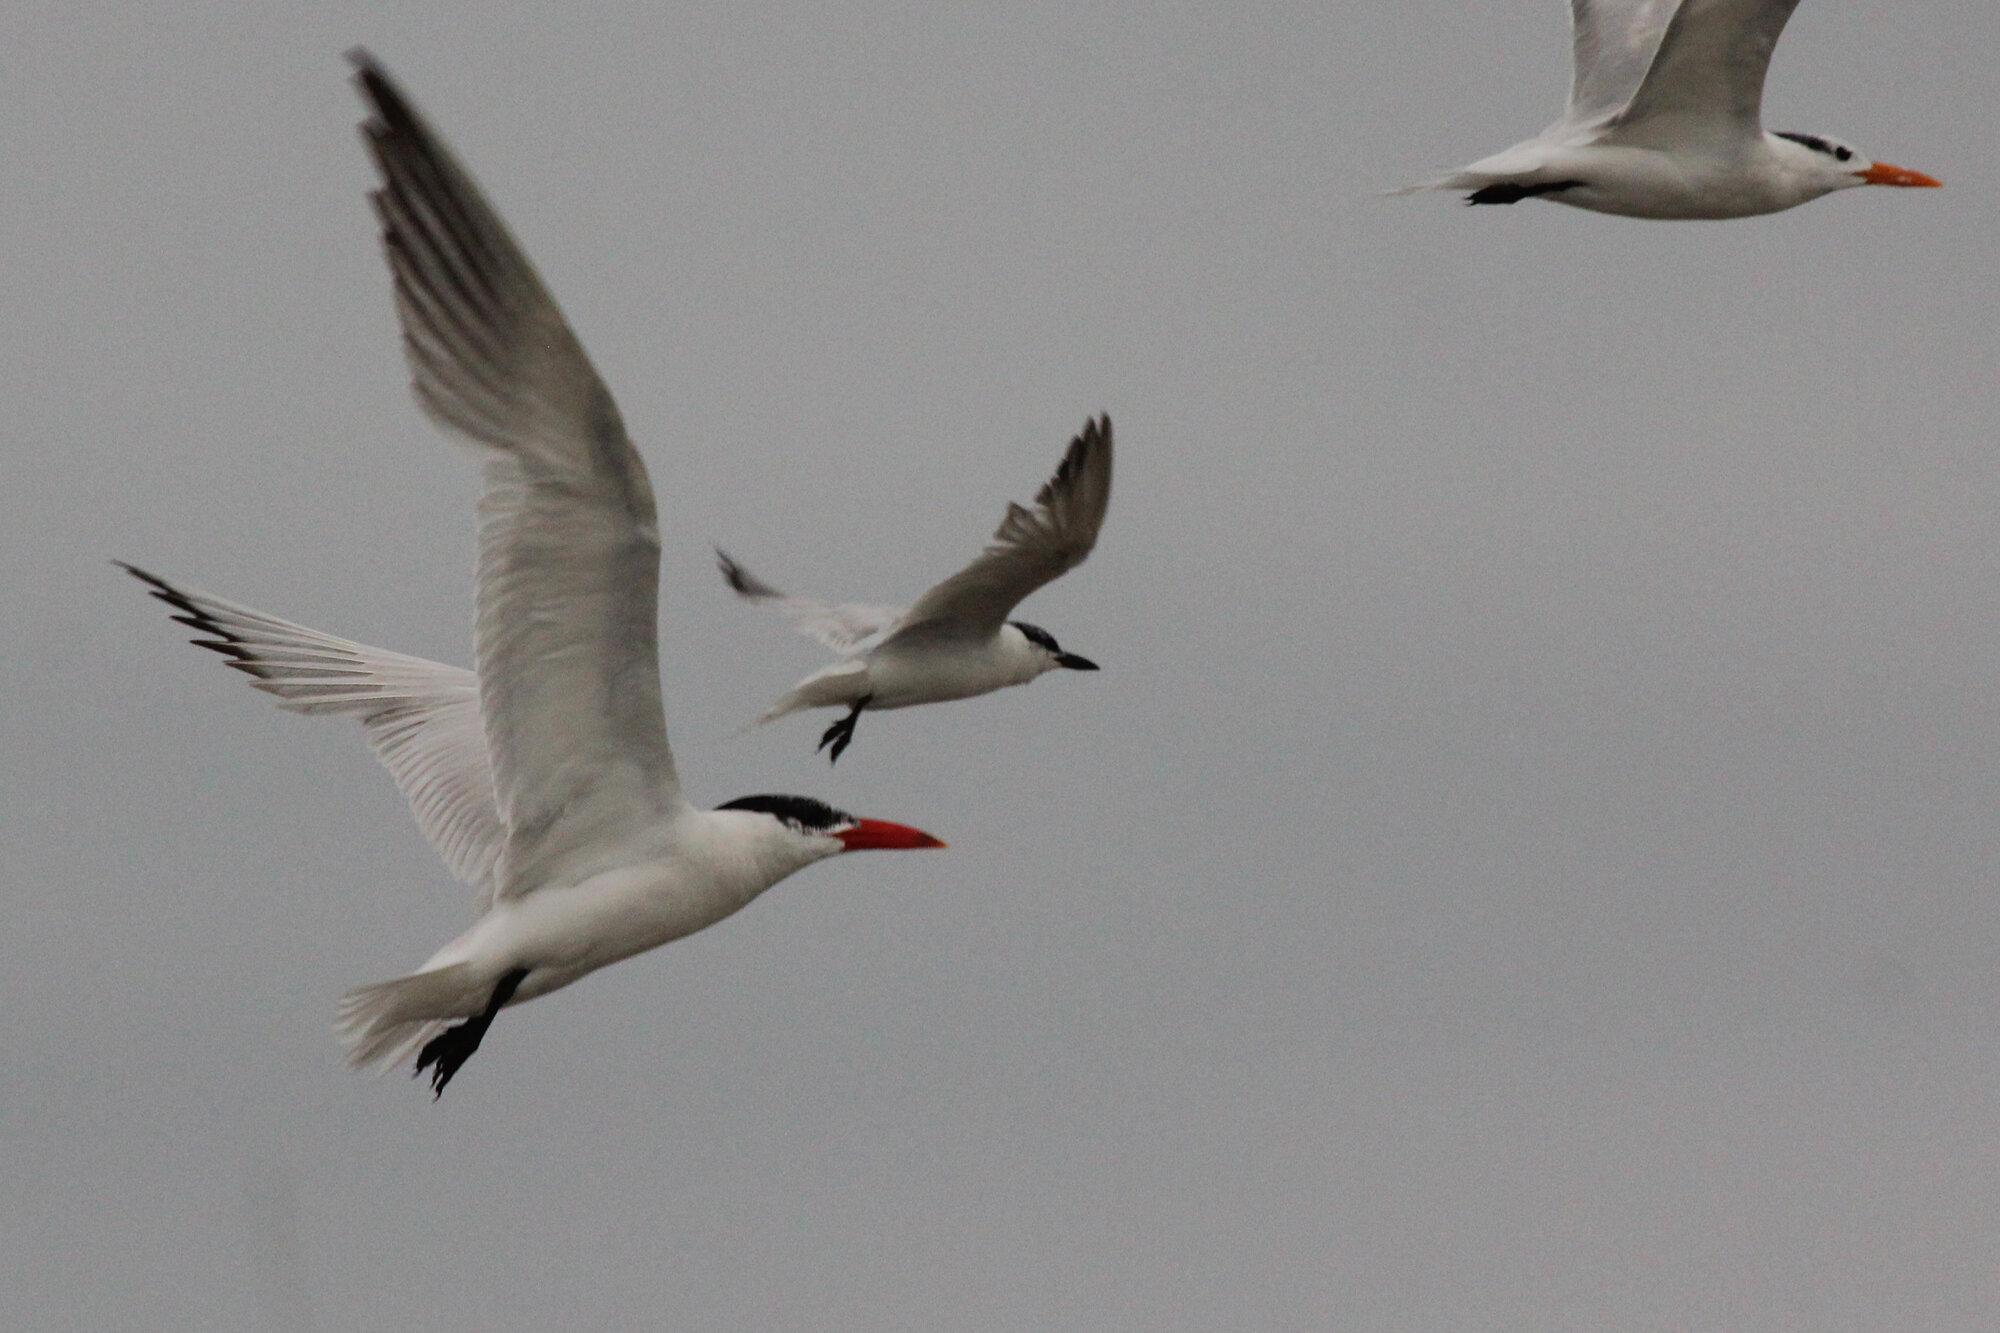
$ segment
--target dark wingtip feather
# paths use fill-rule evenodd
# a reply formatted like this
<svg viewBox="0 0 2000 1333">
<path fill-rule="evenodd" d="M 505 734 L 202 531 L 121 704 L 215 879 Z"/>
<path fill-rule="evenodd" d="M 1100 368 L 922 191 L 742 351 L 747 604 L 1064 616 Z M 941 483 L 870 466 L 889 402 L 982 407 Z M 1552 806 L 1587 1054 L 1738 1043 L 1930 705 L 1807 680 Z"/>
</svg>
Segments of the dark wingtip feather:
<svg viewBox="0 0 2000 1333">
<path fill-rule="evenodd" d="M 149 595 L 182 613 L 169 617 L 175 622 L 214 637 L 191 639 L 189 643 L 230 658 L 229 665 L 257 674 L 254 667 L 246 663 L 252 654 L 240 637 L 216 621 L 179 588 L 160 577 L 126 562 L 114 560 L 114 564 L 149 586 Z"/>
<path fill-rule="evenodd" d="M 417 112 L 386 70 L 365 48 L 355 47 L 346 54 L 355 69 L 353 82 L 372 114 L 360 125 L 360 133 L 380 163 L 390 140 L 409 140 L 421 145 L 428 142 L 429 134 Z M 383 162 L 385 175 L 391 174 Z M 381 206 L 377 190 L 377 206 Z"/>
<path fill-rule="evenodd" d="M 740 565 L 736 562 L 718 545 L 714 549 L 717 560 L 717 566 L 728 585 L 739 594 L 746 593 L 746 577 Z"/>
<path fill-rule="evenodd" d="M 1112 427 L 1108 412 L 1086 421 L 1084 428 L 1072 439 L 1056 471 L 1037 494 L 1037 504 L 1049 504 L 1064 490 L 1075 483 L 1088 455 L 1111 445 Z"/>
<path fill-rule="evenodd" d="M 719 547 L 714 547 L 719 569 L 730 588 L 740 596 L 755 599 L 782 598 L 785 594 L 755 577 Z"/>
<path fill-rule="evenodd" d="M 413 118 L 408 104 L 386 70 L 366 48 L 357 46 L 346 52 L 346 58 L 354 68 L 353 82 L 378 115 L 386 122 L 408 122 Z"/>
<path fill-rule="evenodd" d="M 113 559 L 110 563 L 157 590 L 171 588 L 164 580 L 139 567 L 121 560 Z"/>
<path fill-rule="evenodd" d="M 147 585 L 150 596 L 184 613 L 170 618 L 206 632 L 221 632 L 181 590 L 164 579 L 145 570 L 122 561 L 113 561 L 121 568 Z"/>
</svg>

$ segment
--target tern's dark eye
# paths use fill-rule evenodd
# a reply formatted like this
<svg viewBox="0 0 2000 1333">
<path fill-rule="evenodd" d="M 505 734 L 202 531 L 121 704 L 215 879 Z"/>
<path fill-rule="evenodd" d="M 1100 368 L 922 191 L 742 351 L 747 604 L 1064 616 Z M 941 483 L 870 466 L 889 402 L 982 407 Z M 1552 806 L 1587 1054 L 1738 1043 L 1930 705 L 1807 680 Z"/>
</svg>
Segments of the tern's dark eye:
<svg viewBox="0 0 2000 1333">
<path fill-rule="evenodd" d="M 1787 138 L 1802 148 L 1811 148 L 1816 152 L 1822 152 L 1831 158 L 1839 158 L 1844 162 L 1855 155 L 1853 148 L 1837 148 L 1816 134 L 1793 134 L 1787 130 L 1771 130 L 1779 138 Z"/>
<path fill-rule="evenodd" d="M 1832 157 L 1841 162 L 1846 162 L 1854 156 L 1853 151 L 1844 145 L 1837 145 L 1815 135 L 1792 132 L 1775 131 L 1776 136 L 1798 144 L 1809 149 Z"/>
</svg>

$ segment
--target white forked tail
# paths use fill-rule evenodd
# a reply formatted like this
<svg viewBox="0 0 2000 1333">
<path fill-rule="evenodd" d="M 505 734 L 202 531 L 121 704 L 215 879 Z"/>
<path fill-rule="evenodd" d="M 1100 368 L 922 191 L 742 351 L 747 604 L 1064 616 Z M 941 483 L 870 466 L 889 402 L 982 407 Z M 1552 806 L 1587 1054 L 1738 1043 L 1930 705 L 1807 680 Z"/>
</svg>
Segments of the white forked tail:
<svg viewBox="0 0 2000 1333">
<path fill-rule="evenodd" d="M 397 1064 L 453 1020 L 479 1013 L 487 995 L 477 984 L 471 963 L 462 962 L 352 989 L 338 1001 L 335 1029 L 348 1048 L 348 1064 L 356 1070 L 379 1064 L 384 1070 Z"/>
</svg>

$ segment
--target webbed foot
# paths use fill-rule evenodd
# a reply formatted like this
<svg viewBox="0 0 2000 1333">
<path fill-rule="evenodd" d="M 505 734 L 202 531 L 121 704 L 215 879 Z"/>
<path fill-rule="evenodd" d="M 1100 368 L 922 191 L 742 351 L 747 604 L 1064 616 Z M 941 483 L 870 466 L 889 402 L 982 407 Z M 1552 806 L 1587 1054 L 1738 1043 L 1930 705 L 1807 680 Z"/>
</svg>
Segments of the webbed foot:
<svg viewBox="0 0 2000 1333">
<path fill-rule="evenodd" d="M 829 761 L 834 764 L 852 740 L 859 716 L 873 698 L 872 693 L 855 702 L 847 715 L 829 726 L 823 735 L 817 749 L 824 750 L 831 746 Z"/>
<path fill-rule="evenodd" d="M 496 984 L 486 1008 L 478 1015 L 445 1030 L 425 1044 L 418 1057 L 412 1077 L 420 1077 L 427 1068 L 431 1069 L 434 1100 L 440 1097 L 445 1087 L 458 1070 L 478 1049 L 488 1028 L 499 1011 L 512 997 L 529 971 L 521 967 L 504 974 Z"/>
</svg>

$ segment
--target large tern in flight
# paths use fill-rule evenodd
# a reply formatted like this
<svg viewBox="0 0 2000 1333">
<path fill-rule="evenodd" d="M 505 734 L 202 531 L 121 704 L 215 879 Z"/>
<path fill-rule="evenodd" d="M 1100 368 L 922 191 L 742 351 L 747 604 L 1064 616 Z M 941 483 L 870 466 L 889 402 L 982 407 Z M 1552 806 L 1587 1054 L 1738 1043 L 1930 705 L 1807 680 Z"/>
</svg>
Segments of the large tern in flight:
<svg viewBox="0 0 2000 1333">
<path fill-rule="evenodd" d="M 1766 131 L 1761 124 L 1761 95 L 1773 49 L 1798 0 L 1572 0 L 1573 76 L 1566 113 L 1534 138 L 1433 181 L 1398 192 L 1464 188 L 1471 204 L 1509 204 L 1535 196 L 1599 212 L 1658 219 L 1720 219 L 1782 211 L 1839 189 L 1867 184 L 1914 187 L 1937 186 L 1941 182 L 1919 172 L 1872 161 L 1853 147 L 1825 135 Z"/>
<path fill-rule="evenodd" d="M 1096 663 L 1063 650 L 1045 629 L 1006 618 L 1020 600 L 1084 561 L 1095 544 L 1109 502 L 1113 460 L 1112 427 L 1107 415 L 1086 423 L 1030 509 L 1012 502 L 986 550 L 968 566 L 928 591 L 909 608 L 819 602 L 787 595 L 756 578 L 725 553 L 717 551 L 722 576 L 743 599 L 783 613 L 799 631 L 822 642 L 843 659 L 805 678 L 756 720 L 755 726 L 803 709 L 840 705 L 850 711 L 826 730 L 819 745 L 835 762 L 852 739 L 860 713 L 965 698 L 1028 682 L 1055 668 L 1096 671 Z"/>
<path fill-rule="evenodd" d="M 374 195 L 417 398 L 432 419 L 475 445 L 482 459 L 474 672 L 343 640 L 132 570 L 218 653 L 294 712 L 355 716 L 451 871 L 478 889 L 476 922 L 411 975 L 349 991 L 337 1011 L 352 1065 L 393 1064 L 411 1052 L 439 1095 L 503 1007 L 545 995 L 597 969 L 715 924 L 805 865 L 849 850 L 942 847 L 935 837 L 906 826 L 852 816 L 807 797 L 756 795 L 700 812 L 682 794 L 664 724 L 655 633 L 659 544 L 652 487 L 609 393 L 527 259 L 479 189 L 368 54 L 354 52 L 357 86 L 374 113 L 362 130 L 384 181 Z"/>
</svg>

